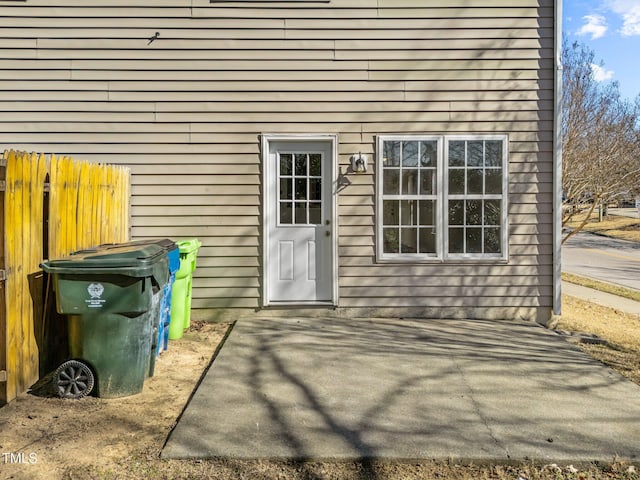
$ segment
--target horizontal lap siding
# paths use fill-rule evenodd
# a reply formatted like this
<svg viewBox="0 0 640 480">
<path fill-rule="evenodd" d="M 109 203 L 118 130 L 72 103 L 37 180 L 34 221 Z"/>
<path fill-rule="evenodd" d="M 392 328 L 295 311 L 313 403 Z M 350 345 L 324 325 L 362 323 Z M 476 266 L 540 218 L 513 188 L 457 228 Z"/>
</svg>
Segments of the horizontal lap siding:
<svg viewBox="0 0 640 480">
<path fill-rule="evenodd" d="M 363 152 L 373 159 L 376 134 L 424 133 L 428 134 L 507 133 L 510 139 L 510 256 L 508 264 L 377 265 L 375 259 L 374 172 L 349 177 L 351 184 L 338 195 L 340 307 L 377 307 L 492 308 L 547 308 L 551 306 L 553 58 L 553 3 L 528 0 L 436 0 L 428 3 L 421 0 L 333 0 L 329 3 L 227 2 L 210 4 L 207 0 L 154 0 L 119 0 L 87 2 L 79 0 L 31 0 L 27 2 L 0 2 L 0 145 L 67 154 L 96 161 L 129 164 L 132 169 L 132 237 L 198 237 L 203 243 L 198 259 L 193 304 L 196 308 L 259 307 L 261 290 L 261 167 L 259 157 L 259 133 L 339 133 L 339 168 L 345 173 L 352 153 Z"/>
</svg>

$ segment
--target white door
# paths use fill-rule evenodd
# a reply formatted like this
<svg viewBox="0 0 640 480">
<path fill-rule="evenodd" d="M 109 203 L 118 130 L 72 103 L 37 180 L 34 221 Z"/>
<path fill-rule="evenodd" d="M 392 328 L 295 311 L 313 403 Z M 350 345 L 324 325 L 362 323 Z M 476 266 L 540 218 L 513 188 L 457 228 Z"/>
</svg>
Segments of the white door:
<svg viewBox="0 0 640 480">
<path fill-rule="evenodd" d="M 265 273 L 265 287 L 266 304 L 283 303 L 325 303 L 333 301 L 333 230 L 334 226 L 332 197 L 333 141 L 272 140 L 267 142 L 268 152 L 265 169 L 266 185 L 265 228 L 266 237 Z"/>
</svg>

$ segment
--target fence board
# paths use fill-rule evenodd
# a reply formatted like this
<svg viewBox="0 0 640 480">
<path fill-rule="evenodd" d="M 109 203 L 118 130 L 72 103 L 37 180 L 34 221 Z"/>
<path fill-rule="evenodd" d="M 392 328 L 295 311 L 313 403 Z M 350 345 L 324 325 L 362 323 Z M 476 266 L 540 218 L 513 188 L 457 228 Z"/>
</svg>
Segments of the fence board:
<svg viewBox="0 0 640 480">
<path fill-rule="evenodd" d="M 60 258 L 74 251 L 103 243 L 120 242 L 129 240 L 130 218 L 130 171 L 126 167 L 74 161 L 70 158 L 51 155 L 50 159 L 42 154 L 6 151 L 0 162 L 0 181 L 5 181 L 5 191 L 1 192 L 0 207 L 0 270 L 6 272 L 6 280 L 0 282 L 0 405 L 11 400 L 35 383 L 41 373 L 48 344 L 44 298 L 43 274 L 39 266 L 45 258 Z M 48 211 L 45 211 L 45 181 L 48 174 L 50 180 Z M 45 238 L 45 218 L 49 219 L 47 240 Z"/>
</svg>

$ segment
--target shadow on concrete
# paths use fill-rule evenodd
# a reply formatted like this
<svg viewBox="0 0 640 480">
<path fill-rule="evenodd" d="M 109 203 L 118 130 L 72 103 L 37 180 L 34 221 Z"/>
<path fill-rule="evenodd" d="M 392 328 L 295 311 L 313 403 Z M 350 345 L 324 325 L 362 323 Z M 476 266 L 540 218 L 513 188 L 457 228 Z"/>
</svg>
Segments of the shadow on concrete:
<svg viewBox="0 0 640 480">
<path fill-rule="evenodd" d="M 537 326 L 523 323 L 446 320 L 403 320 L 311 319 L 304 318 L 239 321 L 168 441 L 162 456 L 170 458 L 224 458 L 310 460 L 361 460 L 364 478 L 375 478 L 374 459 L 410 460 L 440 458 L 479 460 L 541 459 L 562 460 L 611 460 L 615 454 L 628 459 L 640 458 L 640 434 L 630 427 L 640 421 L 640 388 L 598 363 L 556 335 Z"/>
</svg>

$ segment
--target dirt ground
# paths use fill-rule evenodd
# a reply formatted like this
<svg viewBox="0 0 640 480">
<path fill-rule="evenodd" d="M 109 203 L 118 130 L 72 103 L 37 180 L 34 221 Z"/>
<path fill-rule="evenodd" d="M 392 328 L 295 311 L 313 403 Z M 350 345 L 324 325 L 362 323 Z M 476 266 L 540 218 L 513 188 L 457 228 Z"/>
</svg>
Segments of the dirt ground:
<svg viewBox="0 0 640 480">
<path fill-rule="evenodd" d="M 617 462 L 605 465 L 458 465 L 445 461 L 428 461 L 410 464 L 372 461 L 348 462 L 293 462 L 216 460 L 194 461 L 162 460 L 159 455 L 166 439 L 220 342 L 224 337 L 229 325 L 194 323 L 183 339 L 171 342 L 169 350 L 158 358 L 154 377 L 147 380 L 142 394 L 119 399 L 84 398 L 79 400 L 65 400 L 43 395 L 42 388 L 24 395 L 0 409 L 0 479 L 92 480 L 97 479 L 288 479 L 329 480 L 437 479 L 588 480 L 611 479 L 638 480 L 640 467 Z"/>
</svg>

